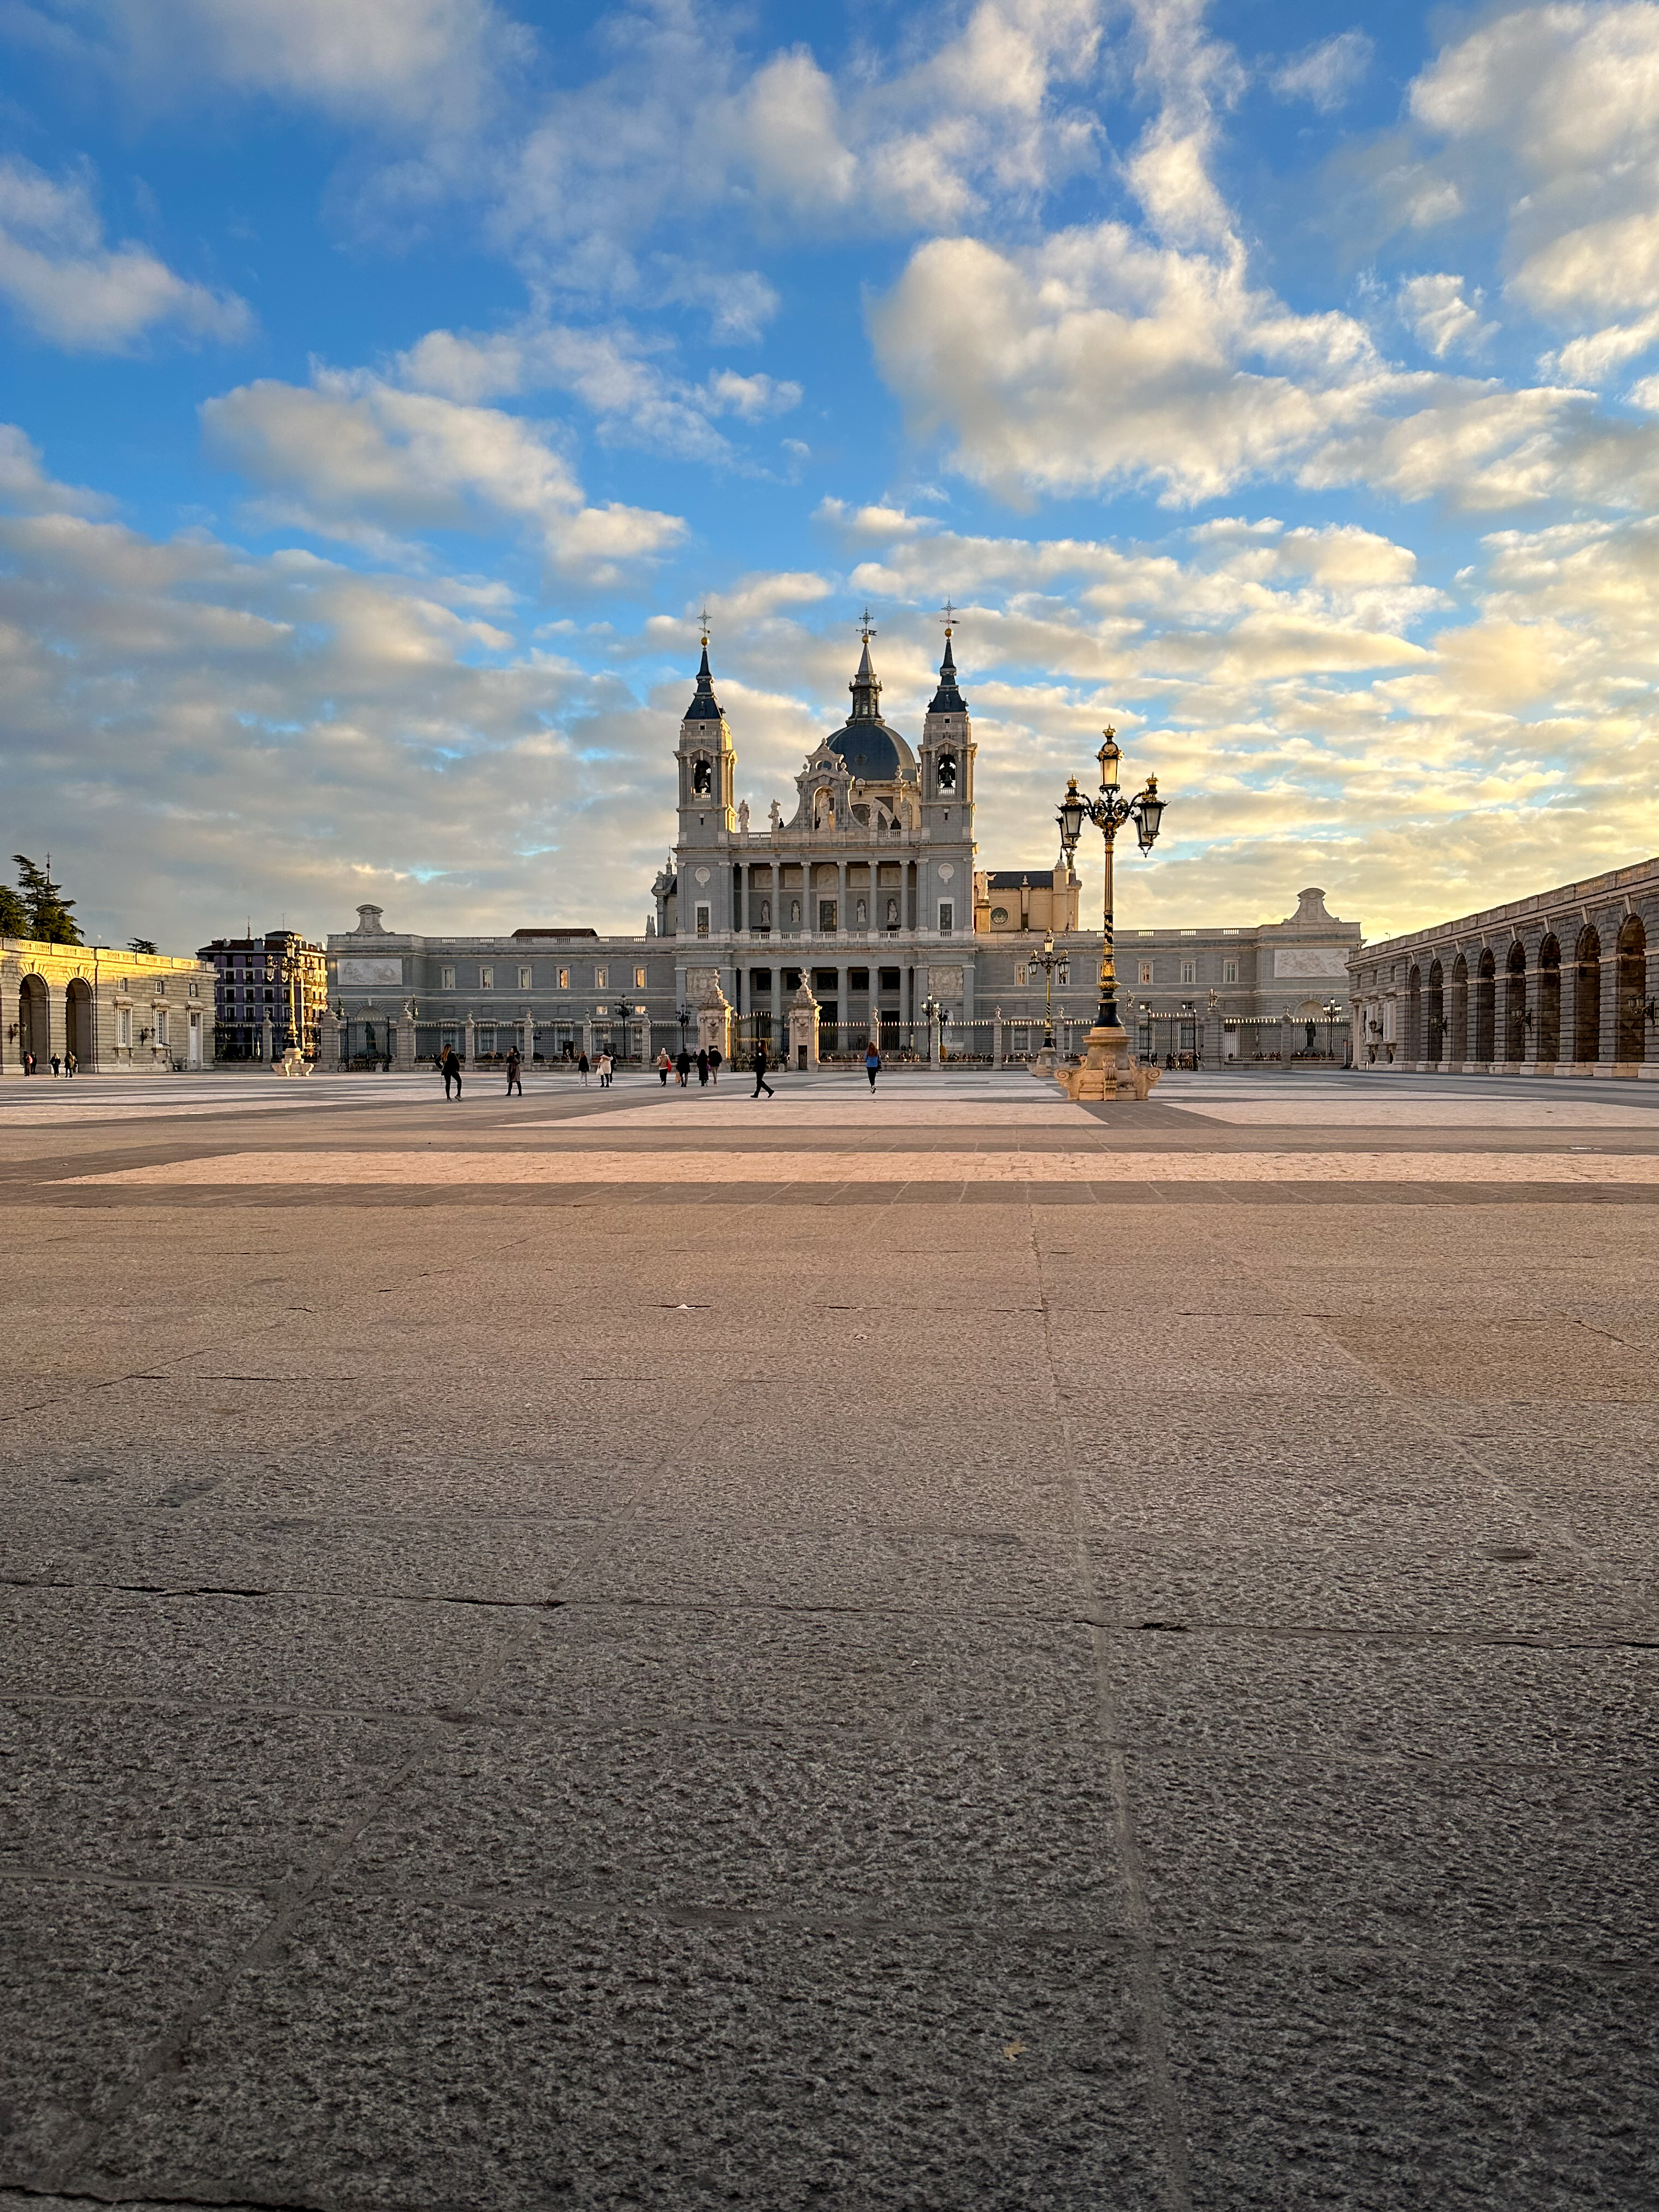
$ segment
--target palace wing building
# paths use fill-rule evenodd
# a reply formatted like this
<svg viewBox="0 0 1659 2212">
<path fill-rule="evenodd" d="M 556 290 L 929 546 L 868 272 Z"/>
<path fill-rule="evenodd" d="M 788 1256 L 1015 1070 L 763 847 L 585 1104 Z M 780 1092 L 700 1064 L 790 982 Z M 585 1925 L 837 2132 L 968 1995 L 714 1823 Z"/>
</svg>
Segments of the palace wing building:
<svg viewBox="0 0 1659 2212">
<path fill-rule="evenodd" d="M 605 1049 L 635 1061 L 696 1040 L 697 1012 L 710 1004 L 731 1008 L 734 1049 L 786 1044 L 791 1012 L 809 1005 L 820 1057 L 856 1059 L 873 1035 L 888 1053 L 926 1052 L 939 1011 L 948 1053 L 975 1059 L 1023 1058 L 1041 1045 L 1048 990 L 1062 1044 L 1078 1042 L 1093 1018 L 1101 934 L 1079 926 L 1079 883 L 1061 859 L 1050 871 L 981 868 L 975 830 L 975 742 L 950 635 L 918 747 L 884 719 L 866 623 L 847 720 L 812 749 L 796 779 L 793 811 L 774 800 L 763 823 L 737 798 L 738 753 L 708 661 L 708 640 L 673 755 L 678 821 L 674 849 L 652 886 L 653 909 L 641 936 L 602 936 L 583 927 L 526 927 L 499 938 L 411 936 L 386 929 L 381 908 L 360 906 L 358 928 L 328 938 L 331 1020 L 324 1023 L 324 1062 L 412 1064 L 451 1043 L 467 1061 L 501 1060 L 515 1043 L 527 1060 L 562 1060 Z M 1304 890 L 1288 921 L 1239 929 L 1117 931 L 1120 980 L 1142 1054 L 1190 1052 L 1252 1060 L 1327 1055 L 1346 1032 L 1346 1006 L 1330 1011 L 1359 927 L 1331 917 L 1319 890 Z M 1050 980 L 1038 956 L 1051 930 L 1057 957 Z"/>
</svg>

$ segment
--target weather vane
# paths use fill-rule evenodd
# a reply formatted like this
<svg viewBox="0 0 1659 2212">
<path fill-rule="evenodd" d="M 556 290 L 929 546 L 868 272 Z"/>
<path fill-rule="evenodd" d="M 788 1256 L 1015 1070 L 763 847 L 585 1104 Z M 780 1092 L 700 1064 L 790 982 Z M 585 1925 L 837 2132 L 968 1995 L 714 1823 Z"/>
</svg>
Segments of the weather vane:
<svg viewBox="0 0 1659 2212">
<path fill-rule="evenodd" d="M 702 635 L 702 645 L 706 648 L 708 643 L 709 621 L 708 611 L 705 601 L 700 615 L 700 626 Z"/>
<path fill-rule="evenodd" d="M 860 633 L 866 644 L 877 634 L 876 629 L 872 623 L 867 605 L 860 620 Z"/>
<path fill-rule="evenodd" d="M 957 611 L 948 596 L 941 612 L 941 618 L 944 623 L 947 640 L 952 635 L 954 622 L 957 617 Z"/>
</svg>

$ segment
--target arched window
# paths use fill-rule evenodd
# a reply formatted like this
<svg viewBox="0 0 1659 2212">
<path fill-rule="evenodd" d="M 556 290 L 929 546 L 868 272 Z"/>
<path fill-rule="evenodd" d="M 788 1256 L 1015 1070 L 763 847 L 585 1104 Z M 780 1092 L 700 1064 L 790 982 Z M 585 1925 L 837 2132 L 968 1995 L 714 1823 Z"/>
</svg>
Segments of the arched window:
<svg viewBox="0 0 1659 2212">
<path fill-rule="evenodd" d="M 1621 927 L 1618 940 L 1618 1016 L 1616 1059 L 1624 1063 L 1638 1063 L 1644 1058 L 1646 1024 L 1646 944 L 1644 926 L 1638 916 L 1631 915 Z"/>
<path fill-rule="evenodd" d="M 1601 1039 L 1601 946 L 1599 934 L 1593 926 L 1584 926 L 1575 949 L 1574 1060 L 1582 1065 L 1599 1060 Z"/>
<path fill-rule="evenodd" d="M 1524 947 L 1518 940 L 1512 945 L 1507 958 L 1504 1009 L 1504 1058 L 1511 1063 L 1522 1062 L 1526 1056 L 1526 957 Z"/>
<path fill-rule="evenodd" d="M 1493 952 L 1488 948 L 1482 951 L 1478 962 L 1475 993 L 1474 1057 L 1478 1063 L 1491 1064 L 1496 1057 L 1495 1030 L 1496 968 Z"/>
<path fill-rule="evenodd" d="M 1431 1063 L 1440 1063 L 1445 1057 L 1445 1031 L 1443 964 L 1437 959 L 1431 963 L 1429 974 L 1427 1024 L 1427 1060 Z"/>
<path fill-rule="evenodd" d="M 1551 1065 L 1559 1060 L 1561 1000 L 1560 948 L 1558 939 L 1553 933 L 1547 936 L 1540 945 L 1539 957 L 1539 994 L 1537 1020 L 1537 1054 L 1540 1064 Z"/>
<path fill-rule="evenodd" d="M 1407 982 L 1405 1056 L 1408 1063 L 1419 1061 L 1425 1057 L 1422 1022 L 1423 1014 L 1421 969 L 1417 964 L 1413 964 L 1408 972 Z"/>
<path fill-rule="evenodd" d="M 1468 1060 L 1469 1024 L 1468 970 L 1466 957 L 1460 952 L 1454 964 L 1451 981 L 1450 1035 L 1449 1057 L 1453 1063 L 1462 1064 Z"/>
</svg>

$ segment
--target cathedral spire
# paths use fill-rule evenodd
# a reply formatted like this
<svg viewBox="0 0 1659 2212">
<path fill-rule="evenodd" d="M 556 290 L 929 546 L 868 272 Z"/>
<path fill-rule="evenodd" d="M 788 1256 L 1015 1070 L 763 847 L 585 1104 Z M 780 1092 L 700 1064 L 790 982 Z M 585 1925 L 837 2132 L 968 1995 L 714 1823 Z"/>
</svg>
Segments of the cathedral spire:
<svg viewBox="0 0 1659 2212">
<path fill-rule="evenodd" d="M 939 684 L 928 711 L 932 713 L 949 713 L 967 714 L 967 705 L 958 688 L 952 646 L 952 635 L 955 611 L 948 600 L 943 611 L 945 630 L 944 655 L 939 672 Z"/>
<path fill-rule="evenodd" d="M 853 700 L 852 720 L 880 720 L 879 695 L 881 685 L 871 662 L 869 642 L 876 633 L 866 606 L 860 621 L 860 633 L 863 641 L 862 657 L 857 672 L 849 686 Z"/>
<path fill-rule="evenodd" d="M 686 721 L 722 720 L 723 712 L 714 693 L 708 657 L 708 636 L 705 613 L 702 637 L 702 656 L 694 698 L 683 719 Z"/>
</svg>

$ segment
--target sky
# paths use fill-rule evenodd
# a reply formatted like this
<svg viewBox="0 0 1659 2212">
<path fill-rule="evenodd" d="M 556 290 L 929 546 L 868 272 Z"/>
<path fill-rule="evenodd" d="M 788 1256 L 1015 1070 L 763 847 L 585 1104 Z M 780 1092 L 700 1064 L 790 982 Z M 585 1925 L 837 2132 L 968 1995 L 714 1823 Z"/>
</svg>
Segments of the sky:
<svg viewBox="0 0 1659 2212">
<path fill-rule="evenodd" d="M 964 5 L 544 6 L 485 0 L 0 0 L 0 844 L 51 860 L 92 939 L 185 950 L 246 925 L 342 930 L 372 900 L 392 928 L 485 933 L 561 922 L 638 931 L 674 830 L 672 757 L 708 607 L 716 679 L 757 820 L 846 707 L 866 604 L 888 719 L 918 738 L 949 598 L 975 735 L 981 865 L 1052 866 L 1057 800 L 1114 725 L 1133 783 L 1154 770 L 1169 804 L 1157 854 L 1119 871 L 1121 926 L 1243 924 L 1287 915 L 1307 884 L 1374 939 L 1630 862 L 1659 849 L 1655 684 L 1659 653 L 1659 10 L 1650 0 L 1456 9 L 1243 0 L 968 0 Z"/>
</svg>

